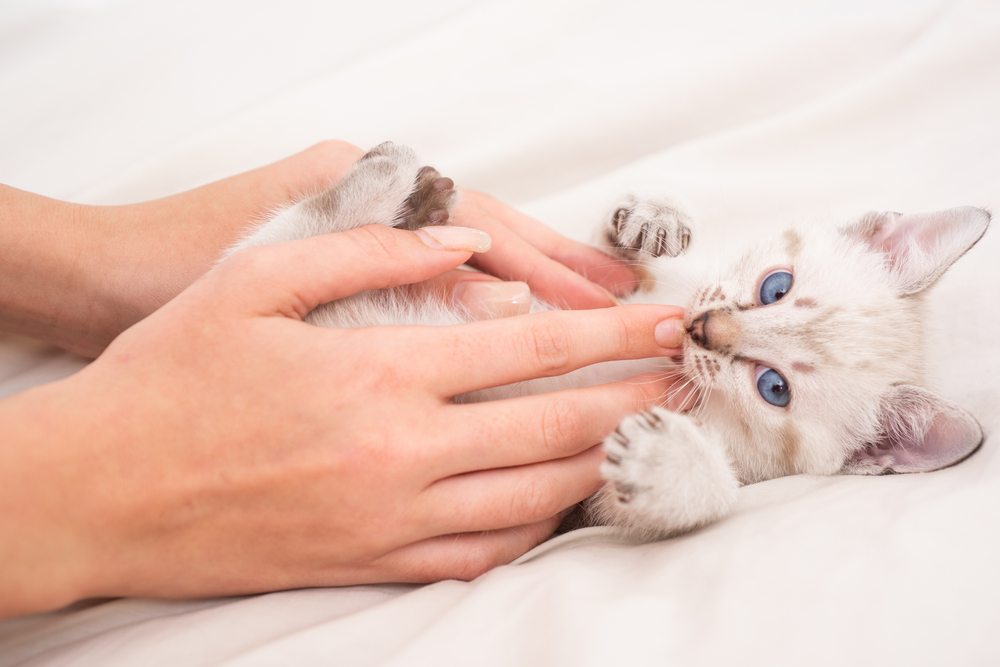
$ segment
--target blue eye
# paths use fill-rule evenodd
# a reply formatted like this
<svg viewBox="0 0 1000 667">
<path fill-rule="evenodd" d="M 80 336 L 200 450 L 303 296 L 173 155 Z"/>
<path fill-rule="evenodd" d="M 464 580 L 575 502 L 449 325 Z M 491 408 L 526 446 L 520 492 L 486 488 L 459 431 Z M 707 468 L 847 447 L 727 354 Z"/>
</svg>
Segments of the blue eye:
<svg viewBox="0 0 1000 667">
<path fill-rule="evenodd" d="M 777 270 L 770 273 L 762 280 L 759 292 L 759 300 L 762 305 L 769 305 L 783 298 L 790 288 L 793 281 L 793 277 L 791 273 L 785 270 Z"/>
<path fill-rule="evenodd" d="M 765 367 L 761 367 L 757 374 L 756 383 L 758 391 L 765 401 L 778 407 L 786 407 L 790 399 L 790 390 L 787 380 L 776 371 L 770 368 Z"/>
</svg>

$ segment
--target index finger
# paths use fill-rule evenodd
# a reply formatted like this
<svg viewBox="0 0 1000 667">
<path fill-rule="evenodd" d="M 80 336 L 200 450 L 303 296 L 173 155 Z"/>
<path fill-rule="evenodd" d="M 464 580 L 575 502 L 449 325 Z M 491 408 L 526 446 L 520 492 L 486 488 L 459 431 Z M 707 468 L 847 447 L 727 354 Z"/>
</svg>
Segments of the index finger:
<svg viewBox="0 0 1000 667">
<path fill-rule="evenodd" d="M 463 199 L 498 220 L 516 235 L 538 250 L 543 255 L 558 265 L 567 267 L 580 276 L 601 286 L 618 296 L 629 294 L 637 287 L 639 278 L 626 261 L 614 258 L 595 248 L 568 238 L 534 218 L 488 195 L 474 191 L 462 190 Z M 538 281 L 544 283 L 553 269 L 549 266 L 542 266 Z M 492 256 L 486 255 L 476 258 L 477 263 L 484 265 L 494 260 Z M 498 244 L 494 256 L 506 247 Z M 572 303 L 573 308 L 593 307 Z M 540 293 L 546 291 L 546 285 L 541 285 Z M 555 291 L 556 296 L 566 293 Z"/>
<path fill-rule="evenodd" d="M 678 354 L 684 337 L 683 309 L 675 306 L 629 305 L 618 307 L 585 311 L 553 311 L 445 327 L 415 328 L 408 340 L 415 346 L 412 370 L 427 378 L 430 389 L 448 397 L 463 393 L 535 378 L 557 376 L 598 362 L 672 356 Z"/>
</svg>

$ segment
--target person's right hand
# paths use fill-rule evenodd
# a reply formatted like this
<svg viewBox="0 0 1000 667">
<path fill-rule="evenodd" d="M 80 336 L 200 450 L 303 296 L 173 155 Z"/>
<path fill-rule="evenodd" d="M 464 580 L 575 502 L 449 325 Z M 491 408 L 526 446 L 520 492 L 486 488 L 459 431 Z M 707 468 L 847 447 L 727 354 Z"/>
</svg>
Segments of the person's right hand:
<svg viewBox="0 0 1000 667">
<path fill-rule="evenodd" d="M 447 327 L 398 326 L 324 330 L 301 321 L 315 306 L 362 291 L 427 280 L 469 260 L 477 232 L 452 229 L 448 249 L 432 248 L 425 234 L 374 226 L 283 244 L 245 249 L 218 265 L 175 299 L 119 336 L 93 364 L 66 380 L 36 388 L 0 402 L 0 418 L 5 424 L 4 465 L 0 475 L 0 586 L 5 592 L 0 616 L 50 609 L 87 596 L 191 597 L 248 593 L 309 586 L 468 579 L 513 559 L 549 536 L 559 523 L 558 514 L 599 489 L 600 440 L 627 414 L 645 408 L 669 388 L 659 373 L 608 385 L 478 404 L 453 404 L 454 395 L 531 378 L 557 375 L 598 361 L 677 355 L 683 310 L 667 306 L 639 306 L 525 315 Z"/>
</svg>

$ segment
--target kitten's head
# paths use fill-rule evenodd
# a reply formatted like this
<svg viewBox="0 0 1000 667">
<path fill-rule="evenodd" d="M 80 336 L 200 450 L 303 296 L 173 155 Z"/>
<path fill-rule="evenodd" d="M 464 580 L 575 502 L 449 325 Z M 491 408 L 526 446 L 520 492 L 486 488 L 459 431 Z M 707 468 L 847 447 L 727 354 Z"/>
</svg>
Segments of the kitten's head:
<svg viewBox="0 0 1000 667">
<path fill-rule="evenodd" d="M 951 465 L 972 453 L 982 441 L 982 430 L 970 414 L 923 388 L 925 357 L 922 293 L 984 234 L 991 216 L 984 210 L 967 207 L 926 214 L 869 213 L 847 228 L 804 234 L 791 230 L 748 253 L 721 282 L 697 290 L 688 306 L 684 362 L 686 372 L 701 389 L 703 418 L 724 432 L 734 462 L 745 483 L 792 473 L 832 474 L 841 471 L 869 474 L 928 471 Z"/>
</svg>

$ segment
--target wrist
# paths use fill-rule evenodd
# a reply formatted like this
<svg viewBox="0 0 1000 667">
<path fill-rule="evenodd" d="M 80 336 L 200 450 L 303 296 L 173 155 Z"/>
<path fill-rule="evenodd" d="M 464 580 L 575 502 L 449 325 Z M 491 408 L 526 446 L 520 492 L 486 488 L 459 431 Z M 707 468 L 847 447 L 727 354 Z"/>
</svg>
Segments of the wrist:
<svg viewBox="0 0 1000 667">
<path fill-rule="evenodd" d="M 0 326 L 3 330 L 44 340 L 77 352 L 95 354 L 109 341 L 110 324 L 116 317 L 116 304 L 107 287 L 116 268 L 99 242 L 102 225 L 101 207 L 88 207 L 47 198 L 0 185 L 0 212 L 4 224 L 0 226 L 0 249 L 5 257 L 0 265 Z"/>
<path fill-rule="evenodd" d="M 88 441 L 88 418 L 86 406 L 96 407 L 93 402 L 81 401 L 70 381 L 61 381 L 29 390 L 0 401 L 0 422 L 4 423 L 3 464 L 0 468 L 0 618 L 41 612 L 59 608 L 82 598 L 94 596 L 106 588 L 99 580 L 100 570 L 94 566 L 104 560 L 97 554 L 102 545 L 101 520 L 95 513 L 94 497 L 108 483 L 86 463 L 95 458 Z"/>
</svg>

